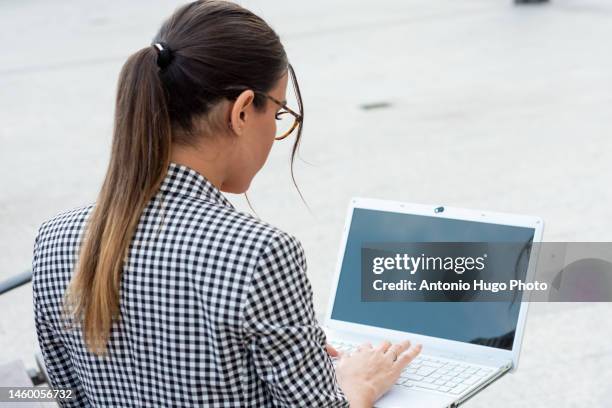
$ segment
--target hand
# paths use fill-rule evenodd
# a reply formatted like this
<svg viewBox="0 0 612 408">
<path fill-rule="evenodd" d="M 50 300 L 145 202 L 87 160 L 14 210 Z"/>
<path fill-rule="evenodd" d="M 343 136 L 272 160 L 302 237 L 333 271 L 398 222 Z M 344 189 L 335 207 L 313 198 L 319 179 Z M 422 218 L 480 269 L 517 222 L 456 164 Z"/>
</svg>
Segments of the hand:
<svg viewBox="0 0 612 408">
<path fill-rule="evenodd" d="M 371 344 L 367 343 L 358 347 L 357 351 L 350 354 L 341 354 L 336 366 L 336 373 L 339 384 L 349 401 L 351 408 L 372 407 L 375 401 L 383 395 L 398 379 L 402 371 L 420 352 L 423 346 L 419 344 L 410 348 L 411 343 L 406 341 L 392 345 L 389 341 L 384 341 L 379 346 L 374 348 Z"/>
<path fill-rule="evenodd" d="M 325 348 L 329 356 L 333 358 L 340 357 L 340 352 L 331 345 L 332 344 L 326 343 Z"/>
</svg>

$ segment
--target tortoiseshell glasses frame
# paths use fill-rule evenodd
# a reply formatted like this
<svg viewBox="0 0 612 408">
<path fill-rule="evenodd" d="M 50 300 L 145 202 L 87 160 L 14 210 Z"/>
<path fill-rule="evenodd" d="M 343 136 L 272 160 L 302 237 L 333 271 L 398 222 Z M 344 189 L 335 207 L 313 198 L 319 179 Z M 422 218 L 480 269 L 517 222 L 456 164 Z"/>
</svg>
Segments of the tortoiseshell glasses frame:
<svg viewBox="0 0 612 408">
<path fill-rule="evenodd" d="M 275 137 L 275 140 L 281 140 L 287 137 L 301 124 L 303 119 L 302 115 L 296 112 L 287 106 L 287 104 L 282 102 L 271 96 L 263 92 L 257 91 L 253 92 L 266 97 L 271 100 L 276 104 L 281 107 L 281 110 L 274 115 L 277 120 L 282 120 L 282 116 L 289 114 L 294 117 L 294 121 L 291 127 L 281 135 Z"/>
</svg>

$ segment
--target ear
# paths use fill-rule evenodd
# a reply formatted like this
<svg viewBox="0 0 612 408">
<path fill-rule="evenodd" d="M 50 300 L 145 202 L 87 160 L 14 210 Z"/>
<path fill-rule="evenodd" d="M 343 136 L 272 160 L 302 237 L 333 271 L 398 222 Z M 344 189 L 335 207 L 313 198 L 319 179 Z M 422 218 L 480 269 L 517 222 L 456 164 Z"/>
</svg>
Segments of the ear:
<svg viewBox="0 0 612 408">
<path fill-rule="evenodd" d="M 247 109 L 254 101 L 255 93 L 251 90 L 245 90 L 237 97 L 230 111 L 229 125 L 235 134 L 241 135 L 246 125 L 248 119 L 249 119 Z"/>
</svg>

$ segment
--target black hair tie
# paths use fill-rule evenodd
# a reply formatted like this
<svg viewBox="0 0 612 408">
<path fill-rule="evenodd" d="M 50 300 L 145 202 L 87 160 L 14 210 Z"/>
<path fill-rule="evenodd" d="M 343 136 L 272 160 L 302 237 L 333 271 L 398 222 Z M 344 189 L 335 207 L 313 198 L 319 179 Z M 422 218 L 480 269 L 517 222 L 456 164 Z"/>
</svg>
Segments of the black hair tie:
<svg viewBox="0 0 612 408">
<path fill-rule="evenodd" d="M 158 53 L 157 58 L 157 64 L 160 69 L 164 69 L 170 64 L 174 57 L 172 51 L 165 42 L 158 42 L 153 45 L 157 52 Z"/>
</svg>

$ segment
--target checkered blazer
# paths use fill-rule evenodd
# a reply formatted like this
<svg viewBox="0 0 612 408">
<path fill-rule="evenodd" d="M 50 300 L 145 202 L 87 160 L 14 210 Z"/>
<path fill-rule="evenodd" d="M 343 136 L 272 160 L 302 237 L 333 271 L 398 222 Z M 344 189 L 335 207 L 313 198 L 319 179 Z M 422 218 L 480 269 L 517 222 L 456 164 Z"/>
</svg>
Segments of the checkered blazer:
<svg viewBox="0 0 612 408">
<path fill-rule="evenodd" d="M 296 238 L 249 215 L 240 212 L 205 178 L 194 170 L 172 162 L 162 186 L 143 211 L 124 264 L 120 293 L 120 321 L 112 328 L 107 357 L 99 357 L 87 351 L 79 328 L 67 329 L 61 317 L 63 295 L 74 269 L 85 222 L 94 204 L 61 213 L 42 224 L 35 241 L 33 256 L 33 290 L 36 331 L 52 386 L 75 389 L 77 399 L 62 406 L 129 407 L 248 407 L 288 406 L 292 407 L 349 406 L 338 385 L 332 363 L 324 348 L 325 334 L 316 322 L 303 248 Z"/>
</svg>

